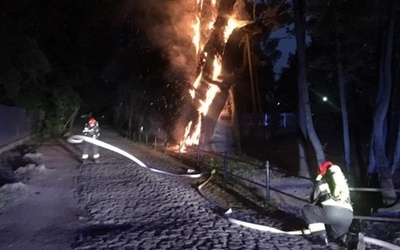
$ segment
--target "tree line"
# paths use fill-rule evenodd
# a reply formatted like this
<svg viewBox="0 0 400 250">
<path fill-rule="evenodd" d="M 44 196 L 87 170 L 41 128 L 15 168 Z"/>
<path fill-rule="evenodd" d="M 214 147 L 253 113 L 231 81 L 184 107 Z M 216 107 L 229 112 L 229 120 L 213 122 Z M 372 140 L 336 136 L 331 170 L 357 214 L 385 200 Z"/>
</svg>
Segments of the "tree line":
<svg viewBox="0 0 400 250">
<path fill-rule="evenodd" d="M 343 144 L 343 156 L 344 168 L 349 176 L 371 186 L 375 177 L 383 189 L 384 204 L 392 204 L 398 199 L 394 190 L 400 183 L 400 139 L 399 36 L 399 5 L 396 0 L 338 1 L 297 0 L 289 1 L 271 1 L 220 0 L 221 7 L 241 3 L 250 19 L 264 29 L 253 37 L 250 46 L 257 70 L 263 112 L 272 108 L 296 111 L 299 119 L 299 155 L 300 175 L 311 175 L 316 171 L 315 166 L 325 160 L 324 143 L 326 134 L 340 137 Z M 107 113 L 118 126 L 132 130 L 154 117 L 161 118 L 161 125 L 172 130 L 184 103 L 180 96 L 187 86 L 187 77 L 178 70 L 171 70 L 171 62 L 164 50 L 152 41 L 141 21 L 165 17 L 153 11 L 152 15 L 136 10 L 126 1 L 103 0 L 99 1 L 19 1 L 5 0 L 0 12 L 0 104 L 24 107 L 38 119 L 39 129 L 45 134 L 57 136 L 66 132 L 76 116 L 85 112 Z M 277 47 L 280 42 L 269 37 L 275 28 L 285 28 L 296 40 L 296 50 L 290 57 L 288 66 L 281 71 L 279 79 L 273 77 L 272 68 L 282 54 Z M 247 64 L 235 60 L 245 61 L 241 46 L 232 58 L 231 71 L 242 80 Z M 251 111 L 249 97 L 243 98 L 236 96 L 240 105 L 236 105 L 242 113 Z M 321 96 L 329 95 L 328 103 L 321 101 Z M 285 104 L 279 107 L 273 106 L 277 102 Z M 285 18 L 281 18 L 281 8 L 285 13 Z M 234 82 L 235 88 L 241 88 Z"/>
</svg>

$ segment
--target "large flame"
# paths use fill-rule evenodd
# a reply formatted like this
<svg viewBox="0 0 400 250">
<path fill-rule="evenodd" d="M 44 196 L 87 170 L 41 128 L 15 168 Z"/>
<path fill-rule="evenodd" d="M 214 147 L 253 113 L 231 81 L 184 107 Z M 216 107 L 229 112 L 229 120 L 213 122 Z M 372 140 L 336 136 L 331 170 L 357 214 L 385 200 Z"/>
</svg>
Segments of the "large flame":
<svg viewBox="0 0 400 250">
<path fill-rule="evenodd" d="M 180 151 L 185 151 L 186 146 L 198 145 L 201 133 L 201 117 L 205 117 L 209 111 L 209 107 L 220 90 L 219 87 L 213 84 L 209 84 L 206 94 L 204 99 L 200 101 L 200 107 L 198 107 L 198 112 L 199 118 L 197 122 L 190 121 L 185 129 L 184 138 L 180 145 Z M 202 43 L 201 30 L 201 14 L 203 10 L 203 0 L 197 0 L 198 13 L 192 26 L 194 33 L 192 41 L 194 45 L 196 55 L 200 56 L 204 46 Z M 218 81 L 222 70 L 222 66 L 221 55 L 214 55 L 212 79 L 214 81 Z M 230 18 L 224 32 L 224 38 L 226 43 L 233 30 L 244 23 L 233 18 Z M 208 29 L 212 29 L 217 16 L 217 0 L 211 0 L 212 8 L 211 20 L 207 21 L 209 24 Z M 194 82 L 193 81 L 192 87 L 189 91 L 191 98 L 195 99 L 198 87 L 200 86 L 200 82 L 202 78 L 202 73 L 201 71 Z M 208 55 L 204 53 L 203 55 L 205 59 Z"/>
<path fill-rule="evenodd" d="M 224 35 L 225 43 L 226 43 L 229 37 L 235 29 L 244 25 L 250 22 L 246 20 L 239 20 L 235 18 L 231 17 L 232 18 L 229 18 L 227 26 L 226 25 Z"/>
<path fill-rule="evenodd" d="M 201 40 L 200 31 L 200 17 L 196 17 L 196 23 L 192 25 L 192 27 L 194 31 L 194 35 L 192 41 L 195 47 L 196 53 L 196 55 L 198 55 L 200 50 L 200 38 Z"/>
</svg>

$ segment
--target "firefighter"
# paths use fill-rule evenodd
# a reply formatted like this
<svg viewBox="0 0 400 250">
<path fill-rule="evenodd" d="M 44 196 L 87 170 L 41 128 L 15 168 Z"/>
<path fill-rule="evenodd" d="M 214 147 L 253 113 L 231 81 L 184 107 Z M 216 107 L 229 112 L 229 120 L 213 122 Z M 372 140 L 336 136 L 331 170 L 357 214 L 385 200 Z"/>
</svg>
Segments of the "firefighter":
<svg viewBox="0 0 400 250">
<path fill-rule="evenodd" d="M 97 139 L 100 135 L 100 131 L 99 124 L 94 118 L 90 118 L 86 124 L 82 132 L 83 135 L 86 136 Z M 85 142 L 85 143 L 82 156 L 82 160 L 84 161 L 88 159 L 90 155 L 91 156 L 93 157 L 94 162 L 98 163 L 98 159 L 100 156 L 98 148 L 98 146 L 87 142 Z"/>
<path fill-rule="evenodd" d="M 350 194 L 346 179 L 339 166 L 335 165 L 329 161 L 319 164 L 318 174 L 314 188 L 310 196 L 311 204 L 305 205 L 302 210 L 304 218 L 312 235 L 313 239 L 317 243 L 328 245 L 328 239 L 332 240 L 348 249 L 355 249 L 360 250 L 365 249 L 364 236 L 360 233 L 357 234 L 348 232 L 353 219 L 353 209 L 350 198 Z"/>
</svg>

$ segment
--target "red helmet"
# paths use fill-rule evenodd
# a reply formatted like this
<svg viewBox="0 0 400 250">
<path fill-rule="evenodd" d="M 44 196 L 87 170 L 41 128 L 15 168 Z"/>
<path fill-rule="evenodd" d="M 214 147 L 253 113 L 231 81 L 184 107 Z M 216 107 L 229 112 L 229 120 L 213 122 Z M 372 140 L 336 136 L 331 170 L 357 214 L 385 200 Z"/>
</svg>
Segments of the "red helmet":
<svg viewBox="0 0 400 250">
<path fill-rule="evenodd" d="M 90 118 L 88 122 L 89 125 L 94 126 L 96 124 L 96 120 L 94 118 Z"/>
<path fill-rule="evenodd" d="M 322 176 L 324 176 L 329 168 L 329 167 L 333 165 L 334 164 L 330 161 L 326 161 L 322 163 L 318 166 L 318 174 Z"/>
</svg>

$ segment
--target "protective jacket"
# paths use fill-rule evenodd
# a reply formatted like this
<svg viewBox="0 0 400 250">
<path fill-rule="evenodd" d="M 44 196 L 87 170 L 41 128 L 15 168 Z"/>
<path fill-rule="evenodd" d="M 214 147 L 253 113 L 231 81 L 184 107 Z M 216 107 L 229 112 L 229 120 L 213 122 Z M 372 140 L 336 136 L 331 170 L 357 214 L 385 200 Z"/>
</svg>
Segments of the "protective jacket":
<svg viewBox="0 0 400 250">
<path fill-rule="evenodd" d="M 342 207 L 353 211 L 352 204 L 351 204 L 349 188 L 346 179 L 341 170 L 339 166 L 333 164 L 327 171 L 323 178 L 316 183 L 313 191 L 311 195 L 311 202 L 320 206 L 333 206 Z"/>
<path fill-rule="evenodd" d="M 100 136 L 100 129 L 97 120 L 94 126 L 90 126 L 89 123 L 86 123 L 84 128 L 82 132 L 83 135 L 86 136 L 93 138 L 96 138 Z"/>
</svg>

